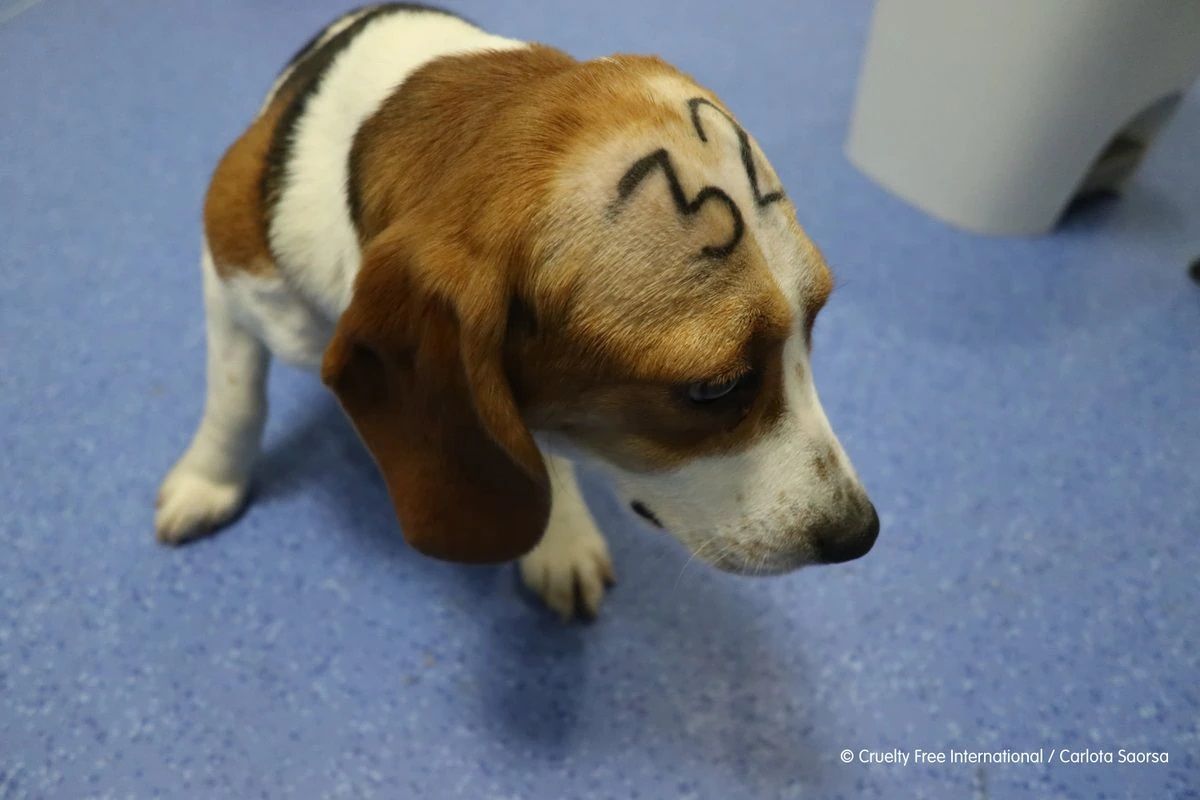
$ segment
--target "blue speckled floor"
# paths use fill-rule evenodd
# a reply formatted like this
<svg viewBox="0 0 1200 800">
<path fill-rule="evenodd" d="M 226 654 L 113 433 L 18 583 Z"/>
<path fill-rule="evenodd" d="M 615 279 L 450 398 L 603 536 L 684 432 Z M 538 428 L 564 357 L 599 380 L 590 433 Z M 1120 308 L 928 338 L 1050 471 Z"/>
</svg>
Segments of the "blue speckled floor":
<svg viewBox="0 0 1200 800">
<path fill-rule="evenodd" d="M 623 578 L 595 625 L 566 627 L 527 603 L 509 569 L 462 569 L 418 558 L 400 542 L 382 486 L 341 413 L 312 377 L 277 368 L 258 502 L 224 535 L 175 551 L 153 544 L 150 506 L 159 477 L 185 445 L 201 407 L 203 337 L 197 264 L 199 200 L 214 160 L 253 113 L 277 66 L 342 4 L 312 1 L 44 0 L 0 28 L 0 797 L 857 798 L 1197 798 L 1200 763 L 1200 291 L 1184 274 L 1200 247 L 1200 97 L 1192 93 L 1123 201 L 1091 207 L 1052 239 L 988 240 L 947 229 L 887 195 L 851 169 L 839 151 L 869 10 L 864 2 L 691 3 L 684 19 L 670 2 L 462 2 L 453 5 L 501 33 L 556 43 L 583 57 L 623 50 L 661 52 L 722 94 L 761 141 L 842 283 L 817 329 L 816 368 L 827 409 L 880 508 L 885 533 L 863 561 L 764 581 L 730 577 L 699 566 L 596 489 L 591 494 Z M 1166 766 L 843 766 L 840 750 L 859 749 L 1149 749 L 1169 752 Z"/>
</svg>

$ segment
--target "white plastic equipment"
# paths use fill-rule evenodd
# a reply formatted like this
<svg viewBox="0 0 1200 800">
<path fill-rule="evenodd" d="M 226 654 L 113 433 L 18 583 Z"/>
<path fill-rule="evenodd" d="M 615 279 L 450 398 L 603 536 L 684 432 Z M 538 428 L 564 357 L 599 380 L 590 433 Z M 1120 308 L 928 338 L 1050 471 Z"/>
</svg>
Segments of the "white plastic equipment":
<svg viewBox="0 0 1200 800">
<path fill-rule="evenodd" d="M 1052 228 L 1074 196 L 1098 190 L 1115 190 L 1133 172 L 1151 141 L 1200 71 L 1200 0 L 878 0 L 847 143 L 847 156 L 866 174 L 930 214 L 969 230 L 997 234 L 1038 234 Z"/>
</svg>

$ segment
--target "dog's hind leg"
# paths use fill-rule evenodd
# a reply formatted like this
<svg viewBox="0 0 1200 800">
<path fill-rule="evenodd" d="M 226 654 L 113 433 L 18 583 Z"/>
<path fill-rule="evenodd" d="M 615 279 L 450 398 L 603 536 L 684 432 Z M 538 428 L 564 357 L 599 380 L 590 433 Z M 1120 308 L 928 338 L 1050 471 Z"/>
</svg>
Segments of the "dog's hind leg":
<svg viewBox="0 0 1200 800">
<path fill-rule="evenodd" d="M 207 326 L 206 395 L 203 417 L 187 450 L 166 476 L 159 491 L 155 519 L 156 534 L 162 542 L 179 543 L 214 530 L 234 516 L 244 502 L 250 474 L 258 454 L 267 411 L 266 380 L 270 356 L 266 347 L 239 317 L 236 300 L 215 272 L 210 254 L 205 247 L 202 265 Z"/>
</svg>

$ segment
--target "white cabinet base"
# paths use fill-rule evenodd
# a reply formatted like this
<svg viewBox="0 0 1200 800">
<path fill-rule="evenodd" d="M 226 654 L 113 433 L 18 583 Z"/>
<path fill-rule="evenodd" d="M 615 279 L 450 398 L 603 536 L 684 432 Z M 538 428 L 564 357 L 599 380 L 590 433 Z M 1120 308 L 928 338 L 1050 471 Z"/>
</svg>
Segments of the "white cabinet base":
<svg viewBox="0 0 1200 800">
<path fill-rule="evenodd" d="M 1035 234 L 1050 231 L 1073 198 L 1082 193 L 1117 188 L 1131 173 L 1200 70 L 1200 0 L 878 0 L 845 151 L 855 165 L 890 190 L 938 218 L 973 231 L 997 234 Z"/>
</svg>

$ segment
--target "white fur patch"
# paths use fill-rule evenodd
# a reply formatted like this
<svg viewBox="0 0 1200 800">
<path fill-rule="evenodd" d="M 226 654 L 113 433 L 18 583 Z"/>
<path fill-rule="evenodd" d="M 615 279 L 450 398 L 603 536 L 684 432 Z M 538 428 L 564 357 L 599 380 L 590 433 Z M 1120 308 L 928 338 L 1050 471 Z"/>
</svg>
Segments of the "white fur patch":
<svg viewBox="0 0 1200 800">
<path fill-rule="evenodd" d="M 305 59 L 313 52 L 328 42 L 339 33 L 349 27 L 362 17 L 372 12 L 373 8 L 368 6 L 358 9 L 339 18 L 324 29 L 314 43 L 312 49 L 304 55 Z M 281 72 L 272 85 L 258 113 L 258 117 L 263 113 L 274 99 L 278 91 L 295 70 L 298 64 L 304 59 L 302 58 L 291 64 Z"/>
<path fill-rule="evenodd" d="M 784 349 L 785 410 L 783 419 L 766 435 L 745 450 L 732 454 L 695 459 L 677 469 L 651 474 L 618 473 L 616 477 L 624 492 L 647 506 L 667 529 L 704 560 L 735 572 L 780 573 L 819 560 L 818 543 L 807 538 L 806 531 L 825 519 L 843 517 L 856 494 L 863 494 L 855 471 L 827 421 L 807 369 L 807 349 L 800 332 L 795 332 Z M 831 452 L 837 468 L 825 475 L 816 466 L 817 459 L 829 459 Z"/>
<path fill-rule="evenodd" d="M 548 527 L 539 544 L 518 562 L 523 582 L 564 619 L 570 619 L 578 611 L 594 617 L 597 613 L 607 585 L 615 580 L 607 545 L 583 499 L 571 463 L 559 457 L 548 455 L 546 459 L 551 483 L 552 506 Z M 577 594 L 583 608 L 576 608 Z"/>
<path fill-rule="evenodd" d="M 289 282 L 326 316 L 335 320 L 349 303 L 354 279 L 360 265 L 360 247 L 347 204 L 348 161 L 353 139 L 363 122 L 419 67 L 438 57 L 490 50 L 526 48 L 525 43 L 489 34 L 458 18 L 439 13 L 401 12 L 383 15 L 370 22 L 330 64 L 295 127 L 290 163 L 269 230 L 270 246 Z"/>
<path fill-rule="evenodd" d="M 313 307 L 281 276 L 266 277 L 240 273 L 235 273 L 224 281 L 230 304 L 237 314 L 239 323 L 267 346 L 274 355 L 289 364 L 314 371 L 319 371 L 324 351 L 333 334 L 335 322 Z"/>
<path fill-rule="evenodd" d="M 156 506 L 155 521 L 156 534 L 160 541 L 173 544 L 178 544 L 208 532 L 222 525 L 237 513 L 245 498 L 246 488 L 245 483 L 222 483 L 178 466 L 167 475 L 160 489 Z"/>
<path fill-rule="evenodd" d="M 157 535 L 161 541 L 176 543 L 204 534 L 225 522 L 235 514 L 244 500 L 252 466 L 256 458 L 266 414 L 265 384 L 268 356 L 263 343 L 241 323 L 238 305 L 226 285 L 216 275 L 207 246 L 201 258 L 207 323 L 206 360 L 207 386 L 204 415 L 187 450 L 166 476 L 159 491 L 155 521 Z"/>
</svg>

